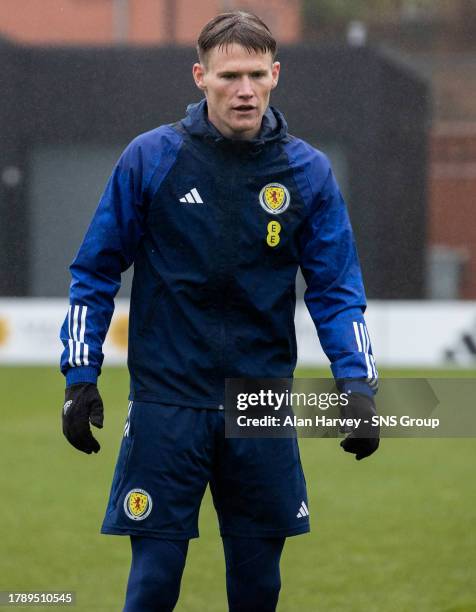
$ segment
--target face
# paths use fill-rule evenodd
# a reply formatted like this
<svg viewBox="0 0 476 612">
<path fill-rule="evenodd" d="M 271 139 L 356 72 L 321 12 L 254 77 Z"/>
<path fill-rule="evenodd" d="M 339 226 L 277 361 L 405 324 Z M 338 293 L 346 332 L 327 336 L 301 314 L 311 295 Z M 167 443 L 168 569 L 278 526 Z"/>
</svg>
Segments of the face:
<svg viewBox="0 0 476 612">
<path fill-rule="evenodd" d="M 196 84 L 206 94 L 208 109 L 208 118 L 224 137 L 247 140 L 255 137 L 259 132 L 263 115 L 269 104 L 270 92 L 277 86 L 280 68 L 279 62 L 273 62 L 271 53 L 249 51 L 240 45 L 234 43 L 226 47 L 215 47 L 207 53 L 206 65 L 197 63 L 193 66 L 193 74 Z"/>
</svg>

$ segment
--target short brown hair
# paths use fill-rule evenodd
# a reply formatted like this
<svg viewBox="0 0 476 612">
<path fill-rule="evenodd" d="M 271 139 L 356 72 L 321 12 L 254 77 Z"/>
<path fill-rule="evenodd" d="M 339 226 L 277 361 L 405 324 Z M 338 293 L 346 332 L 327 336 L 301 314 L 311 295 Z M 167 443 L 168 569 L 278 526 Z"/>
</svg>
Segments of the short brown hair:
<svg viewBox="0 0 476 612">
<path fill-rule="evenodd" d="M 208 52 L 215 47 L 226 47 L 231 44 L 235 43 L 244 47 L 250 52 L 270 52 L 274 61 L 277 51 L 277 43 L 266 24 L 256 15 L 241 11 L 233 11 L 220 14 L 215 17 L 204 26 L 198 38 L 197 49 L 199 61 L 203 63 Z"/>
</svg>

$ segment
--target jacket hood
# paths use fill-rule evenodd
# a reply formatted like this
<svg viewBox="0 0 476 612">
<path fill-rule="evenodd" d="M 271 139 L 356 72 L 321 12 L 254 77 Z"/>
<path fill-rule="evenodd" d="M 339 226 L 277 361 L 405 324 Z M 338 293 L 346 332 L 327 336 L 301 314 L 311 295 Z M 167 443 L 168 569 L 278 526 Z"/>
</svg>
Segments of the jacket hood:
<svg viewBox="0 0 476 612">
<path fill-rule="evenodd" d="M 258 150 L 268 143 L 284 139 L 287 135 L 287 123 L 282 113 L 270 105 L 265 112 L 263 118 L 261 128 L 257 136 L 251 140 L 235 140 L 227 138 L 220 133 L 208 119 L 207 101 L 203 98 L 200 102 L 188 105 L 185 118 L 181 120 L 182 127 L 191 135 L 209 140 L 218 144 L 228 144 L 250 149 Z"/>
</svg>

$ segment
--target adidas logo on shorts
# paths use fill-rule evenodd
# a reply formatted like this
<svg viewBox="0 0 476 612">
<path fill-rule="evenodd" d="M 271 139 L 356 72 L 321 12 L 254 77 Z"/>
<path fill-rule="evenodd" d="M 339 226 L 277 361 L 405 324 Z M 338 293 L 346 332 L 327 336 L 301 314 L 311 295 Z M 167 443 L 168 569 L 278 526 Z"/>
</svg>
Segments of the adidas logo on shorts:
<svg viewBox="0 0 476 612">
<path fill-rule="evenodd" d="M 308 516 L 309 516 L 309 511 L 305 502 L 303 500 L 301 503 L 301 506 L 298 513 L 297 514 L 297 518 L 302 518 Z"/>
</svg>

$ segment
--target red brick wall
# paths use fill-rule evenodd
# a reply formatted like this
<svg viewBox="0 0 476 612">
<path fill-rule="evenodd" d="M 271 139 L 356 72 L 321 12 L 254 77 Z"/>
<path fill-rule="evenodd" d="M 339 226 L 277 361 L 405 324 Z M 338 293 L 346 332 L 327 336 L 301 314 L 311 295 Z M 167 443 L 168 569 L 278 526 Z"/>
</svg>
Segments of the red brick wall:
<svg viewBox="0 0 476 612">
<path fill-rule="evenodd" d="M 220 12 L 222 3 L 218 0 L 176 0 L 176 42 L 180 44 L 191 44 L 195 45 L 198 34 L 207 21 Z"/>
<path fill-rule="evenodd" d="M 227 8 L 235 7 L 251 10 L 266 20 L 279 42 L 283 44 L 297 42 L 300 38 L 300 0 L 244 0 L 240 2 L 217 0 L 135 0 L 129 0 L 129 30 L 127 42 L 140 45 L 174 43 L 194 45 L 199 31 L 210 18 Z M 63 45 L 113 44 L 115 40 L 114 0 L 0 0 L 0 34 L 25 43 Z"/>
<path fill-rule="evenodd" d="M 436 125 L 433 130 L 430 141 L 429 230 L 429 241 L 431 245 L 440 245 L 455 248 L 466 254 L 468 258 L 464 276 L 461 298 L 476 299 L 476 123 L 448 123 Z"/>
<path fill-rule="evenodd" d="M 44 0 L 40 2 L 36 0 L 0 0 L 0 30 L 1 34 L 21 41 L 36 44 L 83 44 L 98 43 L 111 40 L 113 35 L 113 25 L 111 8 L 112 0 L 99 1 L 85 0 Z"/>
</svg>

